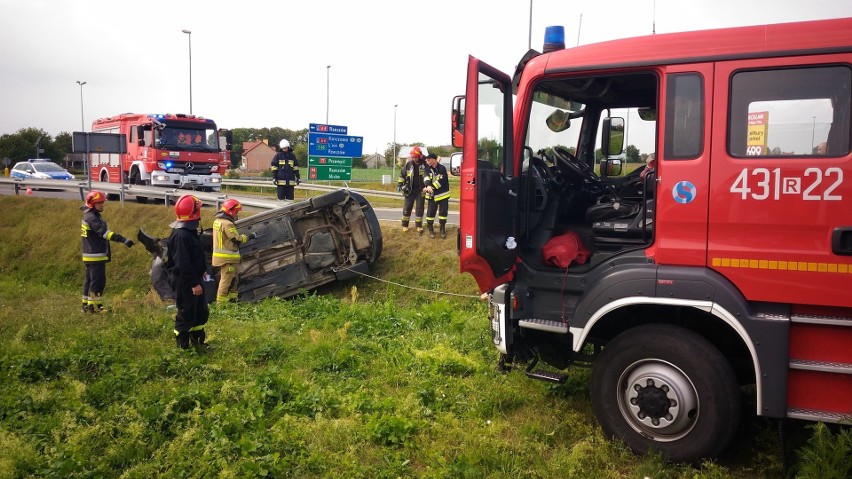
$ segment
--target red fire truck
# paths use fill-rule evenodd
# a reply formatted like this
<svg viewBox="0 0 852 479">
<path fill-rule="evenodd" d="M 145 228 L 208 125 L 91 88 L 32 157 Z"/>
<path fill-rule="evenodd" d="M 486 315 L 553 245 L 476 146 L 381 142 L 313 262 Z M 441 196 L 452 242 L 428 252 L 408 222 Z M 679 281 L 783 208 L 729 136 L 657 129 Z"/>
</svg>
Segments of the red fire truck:
<svg viewBox="0 0 852 479">
<path fill-rule="evenodd" d="M 200 116 L 181 114 L 139 114 L 127 113 L 95 120 L 92 125 L 92 132 L 124 134 L 127 140 L 127 154 L 90 153 L 90 179 L 97 181 L 194 189 L 209 191 L 220 191 L 222 175 L 230 164 L 231 136 L 228 130 L 218 130 L 214 121 Z"/>
<path fill-rule="evenodd" d="M 852 423 L 852 180 L 852 141 L 852 18 L 644 36 L 566 49 L 558 28 L 547 28 L 544 52 L 528 51 L 511 77 L 471 56 L 465 96 L 453 99 L 453 145 L 464 148 L 460 168 L 460 270 L 472 274 L 490 302 L 491 337 L 504 365 L 523 365 L 531 378 L 557 382 L 571 365 L 593 365 L 590 388 L 593 408 L 605 432 L 640 452 L 655 450 L 676 461 L 715 456 L 729 443 L 739 423 L 741 399 L 754 390 L 758 416 Z M 629 157 L 651 160 L 627 174 Z"/>
</svg>

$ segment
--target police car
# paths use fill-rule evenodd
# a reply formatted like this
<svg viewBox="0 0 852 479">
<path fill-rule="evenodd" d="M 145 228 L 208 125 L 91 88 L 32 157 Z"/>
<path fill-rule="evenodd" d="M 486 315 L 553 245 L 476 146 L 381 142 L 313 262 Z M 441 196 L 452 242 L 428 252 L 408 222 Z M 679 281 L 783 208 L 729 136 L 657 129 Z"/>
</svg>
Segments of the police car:
<svg viewBox="0 0 852 479">
<path fill-rule="evenodd" d="M 30 159 L 30 160 L 19 162 L 14 166 L 10 172 L 10 177 L 24 180 L 41 179 L 48 179 L 71 180 L 75 178 L 68 171 L 52 161 L 44 159 Z"/>
</svg>

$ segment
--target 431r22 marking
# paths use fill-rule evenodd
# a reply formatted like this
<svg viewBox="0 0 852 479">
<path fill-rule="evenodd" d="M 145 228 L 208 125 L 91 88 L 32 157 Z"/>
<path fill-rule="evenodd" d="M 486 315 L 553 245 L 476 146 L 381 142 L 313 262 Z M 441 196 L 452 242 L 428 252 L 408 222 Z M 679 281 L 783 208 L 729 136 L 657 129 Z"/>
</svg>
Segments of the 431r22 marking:
<svg viewBox="0 0 852 479">
<path fill-rule="evenodd" d="M 730 193 L 739 194 L 743 201 L 749 198 L 760 201 L 770 199 L 779 200 L 782 195 L 800 195 L 804 201 L 842 201 L 842 195 L 834 194 L 835 190 L 843 183 L 843 172 L 841 168 L 833 167 L 824 170 L 812 167 L 806 169 L 801 177 L 793 176 L 783 178 L 779 167 L 771 170 L 767 168 L 743 169 L 730 187 Z M 821 193 L 819 188 L 824 188 Z M 750 181 L 754 186 L 750 187 Z"/>
</svg>

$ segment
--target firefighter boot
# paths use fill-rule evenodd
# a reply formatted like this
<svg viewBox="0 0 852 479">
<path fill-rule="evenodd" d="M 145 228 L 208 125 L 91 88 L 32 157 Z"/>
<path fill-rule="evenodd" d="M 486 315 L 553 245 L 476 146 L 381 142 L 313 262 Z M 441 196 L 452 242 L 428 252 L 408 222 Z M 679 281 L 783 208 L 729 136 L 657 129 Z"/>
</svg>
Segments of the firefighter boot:
<svg viewBox="0 0 852 479">
<path fill-rule="evenodd" d="M 427 227 L 429 231 L 429 235 L 430 239 L 435 239 L 436 237 L 435 231 L 434 228 L 434 224 L 431 222 L 427 222 Z"/>
<path fill-rule="evenodd" d="M 446 231 L 446 227 L 445 223 L 441 223 L 440 226 L 439 232 L 442 239 L 446 239 L 447 235 Z"/>
<path fill-rule="evenodd" d="M 182 332 L 175 331 L 176 336 L 175 337 L 177 346 L 182 349 L 188 349 L 190 345 L 190 332 L 186 331 Z"/>
<path fill-rule="evenodd" d="M 205 350 L 208 346 L 205 342 L 206 338 L 206 334 L 204 329 L 194 331 L 189 331 L 189 341 L 192 346 L 197 350 Z"/>
</svg>

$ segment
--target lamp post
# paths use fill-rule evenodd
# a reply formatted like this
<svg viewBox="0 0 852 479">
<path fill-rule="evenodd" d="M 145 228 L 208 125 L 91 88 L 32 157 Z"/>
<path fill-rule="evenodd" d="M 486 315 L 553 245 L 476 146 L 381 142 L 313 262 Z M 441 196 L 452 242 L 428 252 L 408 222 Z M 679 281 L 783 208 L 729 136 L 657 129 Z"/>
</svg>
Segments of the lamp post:
<svg viewBox="0 0 852 479">
<path fill-rule="evenodd" d="M 815 132 L 815 116 L 812 116 L 813 121 L 812 128 L 812 143 L 811 154 L 815 153 L 814 152 Z"/>
<path fill-rule="evenodd" d="M 188 35 L 189 57 L 189 86 L 190 108 L 190 116 L 193 112 L 192 103 L 192 63 L 191 54 L 192 50 L 191 45 L 191 31 L 187 29 L 183 29 L 182 32 Z"/>
<path fill-rule="evenodd" d="M 329 87 L 330 69 L 331 65 L 327 65 L 327 95 L 326 116 L 326 124 L 330 123 L 329 122 L 329 91 L 330 91 Z"/>
<path fill-rule="evenodd" d="M 84 81 L 75 81 L 80 87 L 81 116 L 81 133 L 86 131 L 84 118 L 83 99 L 83 86 L 87 83 Z M 87 179 L 89 190 L 91 190 L 91 177 L 89 171 L 89 167 L 88 163 L 89 161 L 88 154 L 84 154 L 84 171 Z"/>
<path fill-rule="evenodd" d="M 391 180 L 393 183 L 395 176 L 395 169 L 397 158 L 397 151 L 396 134 L 397 114 L 397 110 L 398 104 L 394 104 L 394 124 L 393 143 L 393 147 L 392 170 L 392 176 Z"/>
</svg>

